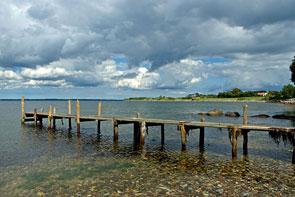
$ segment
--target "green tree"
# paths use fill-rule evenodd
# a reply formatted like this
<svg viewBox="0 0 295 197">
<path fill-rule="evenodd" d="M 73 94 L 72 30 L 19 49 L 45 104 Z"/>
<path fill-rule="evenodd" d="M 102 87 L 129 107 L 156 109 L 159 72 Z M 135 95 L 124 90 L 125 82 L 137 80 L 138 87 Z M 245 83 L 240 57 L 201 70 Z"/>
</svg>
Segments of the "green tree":
<svg viewBox="0 0 295 197">
<path fill-rule="evenodd" d="M 295 85 L 295 55 L 292 60 L 292 62 L 290 66 L 291 76 L 291 80 Z"/>
<path fill-rule="evenodd" d="M 284 99 L 288 99 L 293 97 L 294 95 L 294 90 L 295 92 L 294 87 L 294 86 L 290 84 L 288 85 L 286 85 L 283 87 L 281 92 Z"/>
<path fill-rule="evenodd" d="M 282 93 L 277 91 L 271 91 L 267 94 L 266 99 L 267 100 L 280 100 L 282 97 Z"/>
<path fill-rule="evenodd" d="M 240 94 L 244 93 L 238 88 L 233 88 L 232 92 L 233 96 L 234 97 L 238 97 L 242 95 Z"/>
</svg>

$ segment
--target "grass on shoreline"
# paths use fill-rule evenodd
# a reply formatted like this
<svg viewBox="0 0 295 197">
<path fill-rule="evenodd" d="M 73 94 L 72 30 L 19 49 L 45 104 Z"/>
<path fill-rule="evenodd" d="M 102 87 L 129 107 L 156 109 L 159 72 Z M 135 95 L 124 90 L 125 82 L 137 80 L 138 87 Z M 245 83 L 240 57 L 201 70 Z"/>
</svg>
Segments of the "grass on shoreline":
<svg viewBox="0 0 295 197">
<path fill-rule="evenodd" d="M 247 97 L 229 98 L 217 98 L 195 97 L 191 99 L 185 98 L 175 98 L 169 97 L 155 98 L 137 97 L 139 98 L 134 98 L 124 99 L 127 101 L 199 101 L 224 102 L 244 102 L 242 101 L 249 102 L 265 102 L 265 97 Z"/>
</svg>

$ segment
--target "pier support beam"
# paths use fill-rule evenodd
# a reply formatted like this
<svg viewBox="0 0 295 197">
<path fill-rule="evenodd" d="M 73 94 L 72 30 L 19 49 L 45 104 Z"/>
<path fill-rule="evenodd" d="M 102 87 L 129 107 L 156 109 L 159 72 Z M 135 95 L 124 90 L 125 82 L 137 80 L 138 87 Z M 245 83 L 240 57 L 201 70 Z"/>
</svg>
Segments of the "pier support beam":
<svg viewBox="0 0 295 197">
<path fill-rule="evenodd" d="M 118 141 L 118 122 L 115 120 L 113 120 L 114 128 L 113 127 L 114 131 L 113 129 L 114 133 L 114 141 Z"/>
<path fill-rule="evenodd" d="M 56 120 L 53 116 L 53 129 L 56 129 Z M 56 114 L 56 106 L 53 106 L 53 114 Z"/>
<path fill-rule="evenodd" d="M 143 120 L 140 124 L 140 139 L 141 145 L 144 145 L 145 141 L 145 137 L 146 127 L 146 122 L 144 121 Z"/>
<path fill-rule="evenodd" d="M 34 126 L 36 129 L 37 125 L 37 108 L 34 108 Z"/>
<path fill-rule="evenodd" d="M 79 101 L 78 99 L 76 104 L 77 106 L 77 117 L 76 115 L 77 121 L 76 119 L 77 125 L 77 135 L 80 136 L 80 106 Z"/>
<path fill-rule="evenodd" d="M 68 115 L 71 115 L 71 100 L 68 100 Z M 69 125 L 69 129 L 72 129 L 71 122 L 71 118 L 68 119 Z"/>
<path fill-rule="evenodd" d="M 233 130 L 232 139 L 232 158 L 236 158 L 237 156 L 237 133 L 238 129 L 237 126 L 234 126 Z"/>
<path fill-rule="evenodd" d="M 242 130 L 243 140 L 243 155 L 246 156 L 248 155 L 248 134 L 249 130 Z M 243 124 L 246 125 L 248 124 L 248 117 L 247 119 L 248 113 L 248 106 L 246 105 L 244 106 L 243 107 L 243 116 L 244 114 L 243 120 Z"/>
<path fill-rule="evenodd" d="M 292 159 L 292 164 L 295 164 L 295 146 L 293 144 L 293 148 Z"/>
<path fill-rule="evenodd" d="M 203 127 L 200 128 L 199 143 L 199 147 L 200 151 L 204 151 L 204 132 L 205 128 Z M 203 116 L 201 119 L 201 122 L 205 122 L 205 118 Z"/>
<path fill-rule="evenodd" d="M 248 155 L 248 132 L 250 131 L 246 130 L 242 130 L 243 140 L 243 155 L 246 156 Z"/>
<path fill-rule="evenodd" d="M 180 124 L 182 125 L 179 125 L 181 133 L 181 138 L 182 150 L 186 150 L 186 133 L 184 124 Z"/>
<path fill-rule="evenodd" d="M 48 121 L 48 129 L 51 129 L 51 125 L 52 115 L 52 107 L 50 104 L 49 108 Z"/>
<path fill-rule="evenodd" d="M 138 143 L 140 140 L 140 123 L 138 122 L 134 122 L 134 142 Z M 137 113 L 136 116 L 136 118 L 140 118 L 140 113 Z"/>
<path fill-rule="evenodd" d="M 101 132 L 100 128 L 101 126 L 101 121 L 99 120 L 97 120 L 97 134 L 100 134 Z M 99 102 L 98 105 L 98 115 L 100 118 L 101 114 L 101 102 Z"/>
<path fill-rule="evenodd" d="M 24 103 L 25 105 L 24 100 L 24 96 L 22 96 L 21 101 L 21 113 L 22 111 L 21 116 L 21 123 L 24 124 L 25 122 L 25 116 Z"/>
<path fill-rule="evenodd" d="M 161 124 L 161 143 L 162 145 L 165 144 L 165 135 L 164 128 L 164 124 Z"/>
</svg>

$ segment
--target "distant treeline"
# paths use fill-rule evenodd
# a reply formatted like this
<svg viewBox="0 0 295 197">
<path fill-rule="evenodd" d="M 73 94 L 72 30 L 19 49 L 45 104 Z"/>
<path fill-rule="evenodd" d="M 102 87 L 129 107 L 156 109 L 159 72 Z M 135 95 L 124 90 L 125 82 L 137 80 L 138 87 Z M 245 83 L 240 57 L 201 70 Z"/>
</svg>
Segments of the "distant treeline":
<svg viewBox="0 0 295 197">
<path fill-rule="evenodd" d="M 135 97 L 127 99 L 125 100 L 143 100 L 150 101 L 165 100 L 169 101 L 169 100 L 173 101 L 174 100 L 195 100 L 208 98 L 207 99 L 213 98 L 211 99 L 220 98 L 232 98 L 259 97 L 265 100 L 274 100 L 287 99 L 294 98 L 295 96 L 295 88 L 293 85 L 289 84 L 284 86 L 281 91 L 246 91 L 244 92 L 238 88 L 234 88 L 230 91 L 221 92 L 217 94 L 198 94 L 200 93 L 188 94 L 187 96 L 183 97 L 176 98 L 172 97 L 161 96 L 153 98 L 143 97 Z M 260 95 L 257 94 L 260 93 Z"/>
</svg>

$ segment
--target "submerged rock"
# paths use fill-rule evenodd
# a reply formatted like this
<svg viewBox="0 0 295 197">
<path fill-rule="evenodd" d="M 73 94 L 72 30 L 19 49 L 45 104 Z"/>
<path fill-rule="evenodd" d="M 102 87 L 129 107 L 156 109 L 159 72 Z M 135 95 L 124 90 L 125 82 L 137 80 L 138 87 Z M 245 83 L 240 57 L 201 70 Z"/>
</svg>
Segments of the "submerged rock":
<svg viewBox="0 0 295 197">
<path fill-rule="evenodd" d="M 223 115 L 223 112 L 219 109 L 216 109 L 208 111 L 207 115 L 212 116 L 219 116 Z"/>
<path fill-rule="evenodd" d="M 269 118 L 270 116 L 266 114 L 260 114 L 258 115 L 254 115 L 250 117 L 257 118 Z"/>
<path fill-rule="evenodd" d="M 237 112 L 227 112 L 226 111 L 225 116 L 234 117 L 240 117 L 240 114 Z"/>
<path fill-rule="evenodd" d="M 272 118 L 277 119 L 282 119 L 295 120 L 295 116 L 294 115 L 282 114 L 275 114 L 277 115 L 273 115 Z"/>
<path fill-rule="evenodd" d="M 207 112 L 200 112 L 196 115 L 207 115 Z"/>
</svg>

